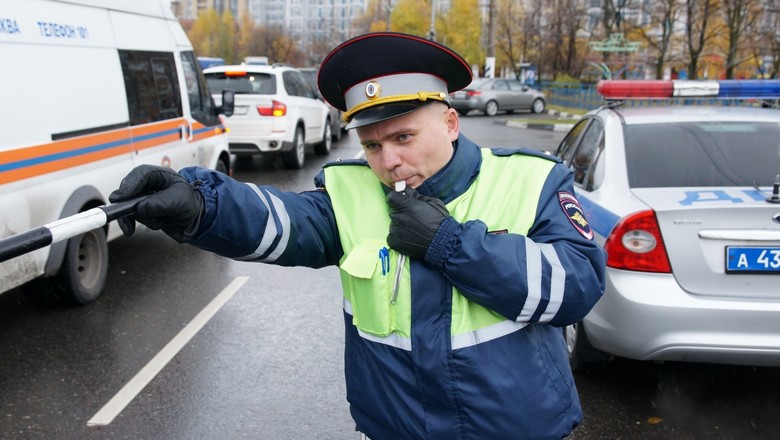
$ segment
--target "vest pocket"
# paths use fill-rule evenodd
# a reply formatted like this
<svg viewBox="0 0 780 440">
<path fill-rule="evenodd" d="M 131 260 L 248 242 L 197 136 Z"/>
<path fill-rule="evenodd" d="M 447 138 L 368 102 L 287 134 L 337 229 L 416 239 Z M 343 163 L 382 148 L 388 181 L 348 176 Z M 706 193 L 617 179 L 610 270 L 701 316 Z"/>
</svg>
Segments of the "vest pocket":
<svg viewBox="0 0 780 440">
<path fill-rule="evenodd" d="M 342 273 L 342 281 L 346 298 L 352 304 L 352 322 L 359 329 L 370 334 L 382 337 L 387 336 L 393 331 L 392 323 L 390 297 L 395 270 L 396 259 L 394 253 L 386 254 L 383 261 L 382 249 L 387 249 L 384 241 L 370 240 L 354 246 L 345 257 L 340 266 Z M 392 263 L 388 271 L 388 262 Z"/>
</svg>

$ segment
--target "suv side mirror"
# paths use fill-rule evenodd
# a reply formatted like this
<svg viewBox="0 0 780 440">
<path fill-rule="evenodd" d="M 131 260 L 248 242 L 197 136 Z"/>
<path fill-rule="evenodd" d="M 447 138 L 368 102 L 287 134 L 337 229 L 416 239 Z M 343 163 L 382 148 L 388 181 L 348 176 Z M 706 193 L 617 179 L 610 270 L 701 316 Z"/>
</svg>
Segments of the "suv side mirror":
<svg viewBox="0 0 780 440">
<path fill-rule="evenodd" d="M 221 108 L 218 110 L 227 117 L 232 116 L 234 112 L 235 100 L 235 92 L 232 90 L 226 89 L 222 91 L 222 103 Z"/>
</svg>

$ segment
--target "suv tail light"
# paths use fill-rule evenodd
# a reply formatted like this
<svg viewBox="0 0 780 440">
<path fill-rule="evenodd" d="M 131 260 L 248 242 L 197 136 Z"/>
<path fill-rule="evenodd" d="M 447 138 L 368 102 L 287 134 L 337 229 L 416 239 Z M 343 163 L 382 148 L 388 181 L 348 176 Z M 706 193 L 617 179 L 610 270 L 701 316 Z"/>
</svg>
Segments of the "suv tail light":
<svg viewBox="0 0 780 440">
<path fill-rule="evenodd" d="M 467 90 L 466 93 L 469 98 L 474 96 L 478 96 L 481 95 L 481 91 L 477 90 Z"/>
<path fill-rule="evenodd" d="M 286 116 L 287 106 L 281 102 L 273 100 L 270 106 L 257 106 L 257 112 L 262 116 Z"/>
<path fill-rule="evenodd" d="M 647 272 L 671 273 L 671 267 L 654 210 L 645 210 L 630 215 L 620 220 L 617 225 L 609 235 L 605 243 L 604 248 L 608 255 L 607 266 L 619 269 Z"/>
</svg>

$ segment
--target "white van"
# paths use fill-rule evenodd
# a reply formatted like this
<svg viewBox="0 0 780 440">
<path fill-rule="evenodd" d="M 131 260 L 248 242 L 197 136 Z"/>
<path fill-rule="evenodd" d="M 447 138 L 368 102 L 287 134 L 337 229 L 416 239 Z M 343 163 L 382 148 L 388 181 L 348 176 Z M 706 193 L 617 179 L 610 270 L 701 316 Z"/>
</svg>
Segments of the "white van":
<svg viewBox="0 0 780 440">
<path fill-rule="evenodd" d="M 2 2 L 0 9 L 0 93 L 3 102 L 0 106 L 0 239 L 108 203 L 108 196 L 132 168 L 142 163 L 180 168 L 196 164 L 228 173 L 230 161 L 226 134 L 189 40 L 171 11 L 169 0 L 27 0 Z M 108 226 L 0 263 L 0 294 L 21 285 L 36 300 L 51 304 L 84 304 L 96 298 L 103 288 L 108 266 L 108 241 L 122 234 L 115 222 Z M 231 113 L 232 96 L 226 96 L 225 113 Z"/>
</svg>

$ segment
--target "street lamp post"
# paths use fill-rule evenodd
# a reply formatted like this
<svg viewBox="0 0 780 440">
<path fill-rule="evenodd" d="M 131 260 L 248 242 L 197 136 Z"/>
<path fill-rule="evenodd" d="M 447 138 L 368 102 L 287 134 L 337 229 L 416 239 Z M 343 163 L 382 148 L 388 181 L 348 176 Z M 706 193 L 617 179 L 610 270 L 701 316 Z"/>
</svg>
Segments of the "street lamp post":
<svg viewBox="0 0 780 440">
<path fill-rule="evenodd" d="M 434 40 L 435 38 L 435 16 L 436 4 L 436 0 L 431 0 L 431 14 L 430 29 L 428 35 L 428 36 L 430 40 Z"/>
</svg>

